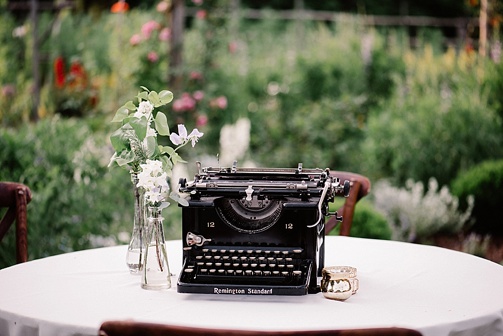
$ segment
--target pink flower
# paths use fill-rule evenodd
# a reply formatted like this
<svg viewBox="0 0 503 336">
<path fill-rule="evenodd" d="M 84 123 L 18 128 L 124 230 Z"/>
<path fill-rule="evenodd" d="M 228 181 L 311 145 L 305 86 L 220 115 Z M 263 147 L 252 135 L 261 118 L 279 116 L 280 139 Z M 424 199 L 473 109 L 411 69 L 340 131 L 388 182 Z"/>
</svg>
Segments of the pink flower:
<svg viewBox="0 0 503 336">
<path fill-rule="evenodd" d="M 170 40 L 171 36 L 171 31 L 170 29 L 166 27 L 161 30 L 159 34 L 159 40 L 163 41 L 167 41 Z"/>
<path fill-rule="evenodd" d="M 224 96 L 220 96 L 214 99 L 210 102 L 210 106 L 214 108 L 222 109 L 222 110 L 227 108 L 227 103 L 228 105 L 227 98 Z"/>
<path fill-rule="evenodd" d="M 196 119 L 196 126 L 199 127 L 203 127 L 207 125 L 208 121 L 208 117 L 205 115 L 198 115 Z"/>
<path fill-rule="evenodd" d="M 147 56 L 147 58 L 150 62 L 154 63 L 158 61 L 159 57 L 157 53 L 154 51 L 150 51 Z"/>
<path fill-rule="evenodd" d="M 142 38 L 139 34 L 135 34 L 132 36 L 131 37 L 129 41 L 132 46 L 138 45 L 141 42 Z"/>
<path fill-rule="evenodd" d="M 195 5 L 199 5 L 198 6 L 203 4 L 203 0 L 192 0 L 192 1 Z"/>
<path fill-rule="evenodd" d="M 189 93 L 183 93 L 181 97 L 173 102 L 173 110 L 176 112 L 184 112 L 189 111 L 195 109 L 196 103 L 196 102 L 191 96 Z"/>
<path fill-rule="evenodd" d="M 233 54 L 237 51 L 238 47 L 238 46 L 237 42 L 234 41 L 229 43 L 228 48 L 230 53 Z"/>
<path fill-rule="evenodd" d="M 169 5 L 168 1 L 162 1 L 157 4 L 156 9 L 157 11 L 162 13 L 163 12 L 167 11 L 169 9 Z"/>
<path fill-rule="evenodd" d="M 197 102 L 202 101 L 200 100 L 204 99 L 204 92 L 200 90 L 198 90 L 194 92 L 192 96 Z"/>
<path fill-rule="evenodd" d="M 202 20 L 204 20 L 206 18 L 207 14 L 206 10 L 198 10 L 196 13 L 196 18 Z"/>
<path fill-rule="evenodd" d="M 143 36 L 147 39 L 149 39 L 153 31 L 154 31 L 160 28 L 160 24 L 153 20 L 152 20 L 147 22 L 142 26 L 141 31 Z"/>
<path fill-rule="evenodd" d="M 203 79 L 203 75 L 200 72 L 196 71 L 192 71 L 190 74 L 190 79 L 193 80 L 201 80 Z"/>
<path fill-rule="evenodd" d="M 6 84 L 1 88 L 1 92 L 2 96 L 7 97 L 11 97 L 15 95 L 16 91 L 15 86 L 12 84 Z"/>
</svg>

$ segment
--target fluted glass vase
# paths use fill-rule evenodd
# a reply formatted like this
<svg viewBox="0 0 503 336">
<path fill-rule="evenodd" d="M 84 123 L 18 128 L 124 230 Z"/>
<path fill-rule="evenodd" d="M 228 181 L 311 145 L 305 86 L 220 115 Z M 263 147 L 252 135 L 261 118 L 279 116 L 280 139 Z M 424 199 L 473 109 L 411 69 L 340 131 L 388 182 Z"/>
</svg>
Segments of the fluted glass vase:
<svg viewBox="0 0 503 336">
<path fill-rule="evenodd" d="M 141 284 L 142 288 L 147 289 L 159 290 L 168 289 L 171 287 L 171 274 L 170 272 L 163 228 L 163 218 L 161 215 L 161 210 L 157 207 L 147 207 L 147 212 L 146 237 L 146 250 L 145 250 Z"/>
<path fill-rule="evenodd" d="M 132 274 L 139 274 L 142 270 L 145 248 L 145 217 L 144 192 L 142 188 L 137 187 L 138 179 L 138 173 L 131 173 L 131 178 L 133 186 L 134 198 L 134 218 L 133 229 L 130 242 L 128 248 L 126 258 L 128 268 Z"/>
</svg>

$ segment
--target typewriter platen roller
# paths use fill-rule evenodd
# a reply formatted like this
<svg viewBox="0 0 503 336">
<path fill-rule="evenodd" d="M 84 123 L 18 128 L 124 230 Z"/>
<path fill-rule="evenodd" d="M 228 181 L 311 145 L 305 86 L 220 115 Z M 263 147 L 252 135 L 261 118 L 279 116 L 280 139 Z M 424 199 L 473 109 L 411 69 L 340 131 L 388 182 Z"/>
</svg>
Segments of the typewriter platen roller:
<svg viewBox="0 0 503 336">
<path fill-rule="evenodd" d="M 188 206 L 182 207 L 183 266 L 178 282 L 177 291 L 184 293 L 270 295 L 302 295 L 319 291 L 318 278 L 324 265 L 324 228 L 325 218 L 328 214 L 328 203 L 333 201 L 336 194 L 347 196 L 350 188 L 348 180 L 343 183 L 336 177 L 331 176 L 328 169 L 303 169 L 301 164 L 295 169 L 269 168 L 238 168 L 235 163 L 231 168 L 198 168 L 198 172 L 192 182 L 181 181 L 181 191 L 189 193 Z"/>
</svg>

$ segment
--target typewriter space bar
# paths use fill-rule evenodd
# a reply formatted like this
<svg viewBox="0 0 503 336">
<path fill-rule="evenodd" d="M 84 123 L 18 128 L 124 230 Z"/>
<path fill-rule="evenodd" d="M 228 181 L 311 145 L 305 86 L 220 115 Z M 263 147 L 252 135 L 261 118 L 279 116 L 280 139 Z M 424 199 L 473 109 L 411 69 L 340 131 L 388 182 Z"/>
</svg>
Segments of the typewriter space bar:
<svg viewBox="0 0 503 336">
<path fill-rule="evenodd" d="M 220 275 L 211 275 L 197 274 L 195 282 L 200 282 L 210 284 L 234 284 L 238 285 L 265 284 L 269 285 L 274 284 L 287 284 L 292 285 L 291 280 L 294 280 L 283 276 L 242 276 Z M 300 279 L 295 282 L 301 283 Z"/>
</svg>

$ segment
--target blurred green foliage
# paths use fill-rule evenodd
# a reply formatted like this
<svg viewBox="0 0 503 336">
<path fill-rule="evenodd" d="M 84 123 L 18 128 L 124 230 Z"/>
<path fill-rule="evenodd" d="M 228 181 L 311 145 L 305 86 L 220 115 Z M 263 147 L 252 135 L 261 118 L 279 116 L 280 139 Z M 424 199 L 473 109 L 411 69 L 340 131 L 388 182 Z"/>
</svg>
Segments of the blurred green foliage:
<svg viewBox="0 0 503 336">
<path fill-rule="evenodd" d="M 502 223 L 503 213 L 503 195 L 501 192 L 503 189 L 503 160 L 497 160 L 493 161 L 486 161 L 474 166 L 461 174 L 452 182 L 452 192 L 461 199 L 465 198 L 469 195 L 473 195 L 475 199 L 475 203 L 472 215 L 476 219 L 471 231 L 484 235 L 489 234 L 503 235 L 503 227 Z"/>
<path fill-rule="evenodd" d="M 278 20 L 272 11 L 260 22 L 221 17 L 209 10 L 204 17 L 192 18 L 190 28 L 184 33 L 183 68 L 178 70 L 183 84 L 174 91 L 176 100 L 163 110 L 172 126 L 179 122 L 198 127 L 205 135 L 188 161 L 202 155 L 216 156 L 220 149 L 220 129 L 244 116 L 251 121 L 250 147 L 246 158 L 260 166 L 291 167 L 300 162 L 305 166 L 353 171 L 368 176 L 373 183 L 382 178 L 389 178 L 400 187 L 408 178 L 425 183 L 433 176 L 441 185 L 449 185 L 457 175 L 484 161 L 503 158 L 502 105 L 502 83 L 503 63 L 480 57 L 468 49 L 445 48 L 436 30 L 418 31 L 416 48 L 411 48 L 406 33 L 399 29 L 372 29 L 351 15 L 336 23 L 314 23 L 302 20 L 289 22 Z M 132 203 L 131 186 L 127 172 L 106 168 L 112 151 L 108 141 L 112 118 L 117 108 L 136 95 L 140 84 L 158 91 L 169 88 L 166 83 L 170 71 L 167 58 L 167 41 L 162 40 L 161 33 L 167 22 L 166 14 L 151 10 L 134 9 L 124 15 L 103 13 L 99 16 L 76 15 L 68 11 L 41 20 L 41 30 L 50 28 L 49 37 L 41 44 L 44 53 L 42 93 L 38 124 L 27 124 L 31 109 L 31 27 L 4 14 L 0 23 L 0 126 L 0 179 L 26 183 L 35 194 L 29 206 L 30 240 L 30 258 L 95 246 L 97 236 L 124 243 L 120 232 L 129 232 L 132 221 Z M 81 60 L 86 78 L 85 91 L 59 90 L 55 84 L 54 63 L 57 57 L 63 57 L 67 71 L 72 60 Z M 361 223 L 382 222 L 359 204 L 354 221 L 354 230 L 361 226 L 361 235 L 387 237 L 385 226 L 375 232 Z M 74 97 L 93 96 L 92 104 L 80 104 L 80 119 L 64 119 L 59 103 Z M 179 232 L 179 211 L 172 207 L 174 221 L 166 220 L 166 229 L 176 237 Z M 188 109 L 175 109 L 175 102 L 184 96 L 192 103 Z M 217 98 L 223 98 L 226 104 L 215 104 Z M 144 33 L 148 22 L 151 34 Z M 196 92 L 203 96 L 195 102 Z"/>
</svg>

